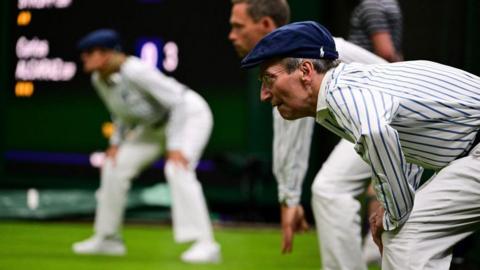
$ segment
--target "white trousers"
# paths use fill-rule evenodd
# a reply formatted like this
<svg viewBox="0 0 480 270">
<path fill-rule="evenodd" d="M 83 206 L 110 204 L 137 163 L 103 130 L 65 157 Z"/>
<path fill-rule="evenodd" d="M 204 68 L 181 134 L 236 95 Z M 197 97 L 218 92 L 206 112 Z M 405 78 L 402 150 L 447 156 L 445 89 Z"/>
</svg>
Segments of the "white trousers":
<svg viewBox="0 0 480 270">
<path fill-rule="evenodd" d="M 480 144 L 471 151 L 469 156 L 454 161 L 434 176 L 417 191 L 412 212 L 408 220 L 399 230 L 383 233 L 382 237 L 384 248 L 381 268 L 385 270 L 396 269 L 408 270 L 419 269 L 445 270 L 450 268 L 452 253 L 452 248 L 455 244 L 475 231 L 480 225 Z"/>
<path fill-rule="evenodd" d="M 195 173 L 195 168 L 210 135 L 213 123 L 211 112 L 206 102 L 196 92 L 190 91 L 185 94 L 187 113 L 187 119 L 183 128 L 181 137 L 186 139 L 180 150 L 189 158 L 189 168 L 185 169 L 172 163 L 167 162 L 165 166 L 165 176 L 170 187 L 172 198 L 172 214 L 174 237 L 177 242 L 200 240 L 212 241 L 213 237 L 212 229 L 202 188 Z M 153 129 L 146 127 L 139 127 L 131 132 L 125 141 L 120 145 L 115 161 L 107 160 L 101 171 L 101 184 L 97 194 L 97 205 L 94 228 L 97 235 L 107 236 L 119 234 L 122 226 L 127 197 L 132 180 L 164 153 L 164 139 L 165 133 L 163 128 Z"/>
<path fill-rule="evenodd" d="M 360 204 L 356 197 L 365 192 L 371 175 L 371 170 L 367 163 L 362 160 L 354 150 L 353 144 L 342 139 L 331 153 L 316 176 L 312 186 L 312 207 L 316 223 L 318 239 L 320 246 L 323 270 L 366 270 L 367 266 L 362 256 Z"/>
</svg>

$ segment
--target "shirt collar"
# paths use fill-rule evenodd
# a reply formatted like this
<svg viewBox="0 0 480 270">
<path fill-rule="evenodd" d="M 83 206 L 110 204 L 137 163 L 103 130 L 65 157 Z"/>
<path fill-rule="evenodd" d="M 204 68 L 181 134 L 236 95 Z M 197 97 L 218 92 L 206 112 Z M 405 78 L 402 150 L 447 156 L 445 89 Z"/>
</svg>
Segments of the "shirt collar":
<svg viewBox="0 0 480 270">
<path fill-rule="evenodd" d="M 322 122 L 320 121 L 323 120 L 322 114 L 320 112 L 327 109 L 327 104 L 326 100 L 327 90 L 328 90 L 327 86 L 332 77 L 332 73 L 334 69 L 330 69 L 324 76 L 322 80 L 318 94 L 317 103 L 317 107 L 316 112 L 317 110 L 317 115 L 316 117 L 318 122 Z"/>
</svg>

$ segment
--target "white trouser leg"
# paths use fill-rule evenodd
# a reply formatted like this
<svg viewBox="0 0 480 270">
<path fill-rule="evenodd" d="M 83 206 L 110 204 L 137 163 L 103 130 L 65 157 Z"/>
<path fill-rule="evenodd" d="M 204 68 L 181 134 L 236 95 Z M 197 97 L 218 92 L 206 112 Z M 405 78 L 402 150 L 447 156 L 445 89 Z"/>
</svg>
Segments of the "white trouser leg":
<svg viewBox="0 0 480 270">
<path fill-rule="evenodd" d="M 185 139 L 180 150 L 181 150 L 189 160 L 190 164 L 189 168 L 185 169 L 168 162 L 165 167 L 165 174 L 166 178 L 169 183 L 172 195 L 172 216 L 174 232 L 174 237 L 177 242 L 183 242 L 195 240 L 206 241 L 213 241 L 213 233 L 206 203 L 201 185 L 196 176 L 195 168 L 204 148 L 208 141 L 213 124 L 212 115 L 207 104 L 197 93 L 191 91 L 186 94 L 187 112 L 187 118 L 180 136 Z"/>
<path fill-rule="evenodd" d="M 144 168 L 152 163 L 157 158 L 161 151 L 161 147 L 159 142 L 153 142 L 139 137 L 138 139 L 127 141 L 120 146 L 115 161 L 107 159 L 101 171 L 101 185 L 97 192 L 97 205 L 94 228 L 97 235 L 106 236 L 115 235 L 119 234 L 123 220 L 128 191 L 130 188 L 132 179 L 138 175 Z"/>
<path fill-rule="evenodd" d="M 165 174 L 170 186 L 172 201 L 172 217 L 175 241 L 182 242 L 197 240 L 213 241 L 213 236 L 211 223 L 209 217 L 205 199 L 203 195 L 203 191 L 194 171 L 189 169 L 187 170 L 168 161 L 165 167 Z"/>
<path fill-rule="evenodd" d="M 312 186 L 312 206 L 316 223 L 318 237 L 322 261 L 322 269 L 327 270 L 333 269 L 338 270 L 367 269 L 366 264 L 362 258 L 361 239 L 361 219 L 359 214 L 360 203 L 354 198 L 363 193 L 368 182 L 371 172 L 370 168 L 358 155 L 354 150 L 353 145 L 345 140 L 341 140 L 325 162 L 316 177 Z"/>
<path fill-rule="evenodd" d="M 420 269 L 443 270 L 449 269 L 452 255 L 452 247 L 458 242 L 472 233 L 480 224 L 480 145 L 468 156 L 455 161 L 443 169 L 427 183 L 417 191 L 412 212 L 406 223 L 397 231 L 383 233 L 382 238 L 384 247 L 382 265 L 382 269 L 387 270 L 399 269 L 406 270 Z"/>
</svg>

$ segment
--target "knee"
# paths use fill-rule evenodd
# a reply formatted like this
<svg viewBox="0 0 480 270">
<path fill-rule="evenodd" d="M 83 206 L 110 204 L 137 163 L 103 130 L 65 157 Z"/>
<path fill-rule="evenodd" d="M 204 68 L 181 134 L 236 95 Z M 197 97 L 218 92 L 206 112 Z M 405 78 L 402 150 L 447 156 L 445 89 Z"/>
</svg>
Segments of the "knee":
<svg viewBox="0 0 480 270">
<path fill-rule="evenodd" d="M 98 192 L 102 193 L 107 192 L 111 190 L 128 190 L 130 187 L 132 179 L 141 171 L 132 167 L 109 164 L 107 164 L 102 168 L 101 177 L 101 184 L 100 188 Z"/>
<path fill-rule="evenodd" d="M 141 167 L 130 164 L 126 162 L 119 162 L 115 163 L 111 162 L 107 162 L 102 169 L 102 176 L 106 178 L 118 180 L 116 179 L 125 179 L 130 180 L 137 176 L 141 171 Z"/>
<path fill-rule="evenodd" d="M 164 173 L 166 180 L 170 183 L 175 183 L 179 181 L 178 179 L 186 177 L 185 176 L 185 172 L 186 174 L 187 169 L 181 167 L 173 162 L 169 161 L 165 162 Z"/>
<path fill-rule="evenodd" d="M 172 182 L 178 175 L 178 171 L 176 167 L 172 162 L 166 161 L 164 168 L 164 173 L 165 177 L 168 182 Z"/>
<path fill-rule="evenodd" d="M 200 185 L 199 181 L 198 181 L 196 176 L 195 171 L 189 168 L 184 168 L 183 166 L 175 164 L 174 162 L 169 162 L 167 160 L 164 170 L 165 178 L 172 188 L 183 186 L 181 187 L 190 186 L 195 186 Z"/>
</svg>

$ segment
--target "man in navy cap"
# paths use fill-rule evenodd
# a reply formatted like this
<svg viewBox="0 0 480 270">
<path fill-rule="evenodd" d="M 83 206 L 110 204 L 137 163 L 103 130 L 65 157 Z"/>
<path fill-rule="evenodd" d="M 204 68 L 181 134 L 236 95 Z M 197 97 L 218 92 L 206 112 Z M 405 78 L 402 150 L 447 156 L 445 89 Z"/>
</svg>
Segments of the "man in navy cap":
<svg viewBox="0 0 480 270">
<path fill-rule="evenodd" d="M 126 251 L 120 233 L 127 196 L 131 181 L 162 154 L 166 153 L 165 175 L 171 190 L 174 237 L 177 242 L 195 241 L 191 248 L 182 254 L 182 260 L 191 263 L 211 263 L 220 261 L 220 246 L 215 242 L 206 204 L 202 189 L 195 172 L 196 165 L 209 138 L 212 126 L 212 116 L 208 105 L 202 97 L 184 85 L 169 77 L 135 57 L 122 53 L 118 33 L 109 29 L 101 29 L 87 35 L 78 42 L 85 73 L 92 73 L 92 83 L 111 114 L 116 129 L 110 139 L 110 145 L 106 152 L 106 160 L 101 170 L 101 184 L 97 194 L 97 205 L 94 228 L 95 232 L 93 237 L 73 245 L 74 252 L 80 254 L 93 254 L 124 255 Z"/>
<path fill-rule="evenodd" d="M 362 270 L 367 269 L 367 263 L 380 261 L 380 254 L 370 235 L 366 235 L 362 244 L 360 217 L 359 213 L 360 205 L 358 198 L 365 190 L 365 183 L 370 180 L 370 168 L 355 152 L 351 143 L 346 140 L 340 140 L 321 167 L 311 186 L 312 193 L 311 204 L 315 220 L 316 230 L 319 241 L 322 269 L 339 269 Z M 308 166 L 310 149 L 315 121 L 313 118 L 304 118 L 293 121 L 283 119 L 275 108 L 271 111 L 273 115 L 273 164 L 272 169 L 278 184 L 278 200 L 280 204 L 282 229 L 282 253 L 292 252 L 295 233 L 304 230 L 308 225 L 304 218 L 300 224 L 294 223 L 294 217 L 303 216 L 304 211 L 301 204 L 302 186 Z M 230 19 L 231 30 L 228 36 L 240 57 L 245 57 L 264 36 L 289 22 L 290 12 L 287 0 L 232 0 L 232 7 Z M 334 37 L 340 60 L 347 62 L 358 62 L 368 64 L 386 63 L 386 61 L 370 52 L 340 38 Z"/>
<path fill-rule="evenodd" d="M 328 30 L 314 22 L 301 22 L 284 26 L 266 36 L 242 61 L 242 67 L 247 68 L 260 65 L 261 91 L 261 100 L 274 105 L 285 119 L 294 119 L 305 117 L 315 117 L 318 122 L 340 136 L 354 143 L 356 151 L 371 167 L 376 194 L 382 205 L 369 219 L 374 239 L 383 253 L 382 269 L 449 269 L 451 258 L 451 246 L 475 231 L 480 223 L 480 107 L 480 78 L 464 71 L 428 61 L 416 61 L 387 64 L 368 65 L 340 63 L 334 42 Z M 420 188 L 420 167 L 436 170 L 437 174 Z"/>
</svg>

